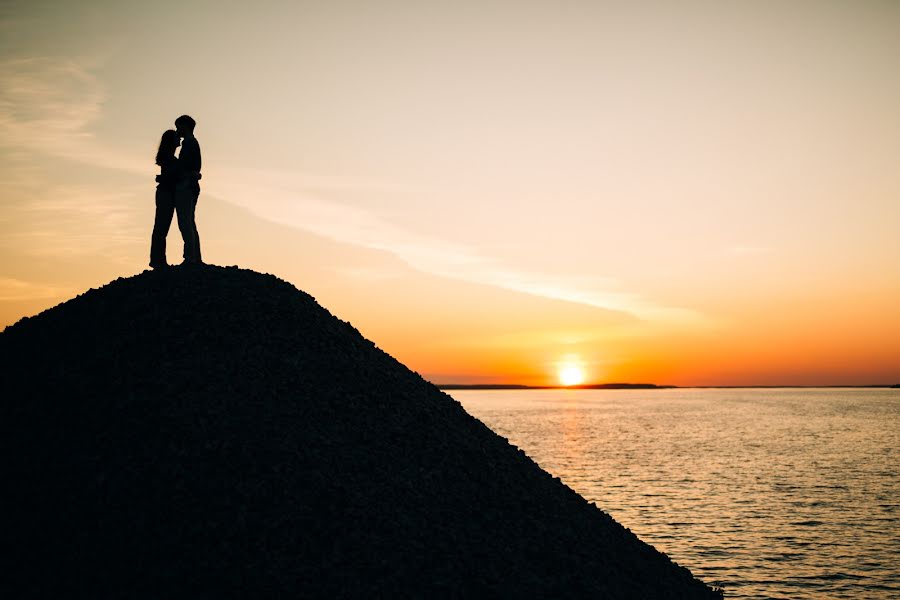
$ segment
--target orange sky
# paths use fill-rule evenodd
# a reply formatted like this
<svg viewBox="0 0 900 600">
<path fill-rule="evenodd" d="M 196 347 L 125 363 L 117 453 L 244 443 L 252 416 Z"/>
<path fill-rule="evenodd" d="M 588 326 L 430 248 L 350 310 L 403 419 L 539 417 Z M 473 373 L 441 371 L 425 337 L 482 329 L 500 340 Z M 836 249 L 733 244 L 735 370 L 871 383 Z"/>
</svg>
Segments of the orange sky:
<svg viewBox="0 0 900 600">
<path fill-rule="evenodd" d="M 880 2 L 584 3 L 547 4 L 503 2 L 438 7 L 419 3 L 159 3 L 141 6 L 90 0 L 83 2 L 8 2 L 0 12 L 0 327 L 146 266 L 153 212 L 153 154 L 161 132 L 182 112 L 194 115 L 205 158 L 198 218 L 206 260 L 274 273 L 300 287 L 406 364 L 436 382 L 556 383 L 560 367 L 575 363 L 590 382 L 639 381 L 681 385 L 863 384 L 900 382 L 900 39 L 900 4 Z M 173 226 L 168 260 L 178 261 L 180 242 Z"/>
</svg>

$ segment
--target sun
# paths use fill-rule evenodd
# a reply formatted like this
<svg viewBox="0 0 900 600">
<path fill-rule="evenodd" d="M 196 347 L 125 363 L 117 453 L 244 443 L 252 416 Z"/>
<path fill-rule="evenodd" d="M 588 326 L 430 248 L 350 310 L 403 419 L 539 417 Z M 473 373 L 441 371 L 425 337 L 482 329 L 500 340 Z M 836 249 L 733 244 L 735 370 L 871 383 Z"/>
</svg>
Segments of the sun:
<svg viewBox="0 0 900 600">
<path fill-rule="evenodd" d="M 565 363 L 560 366 L 558 372 L 558 377 L 560 384 L 567 387 L 582 384 L 585 380 L 585 373 L 583 368 L 577 364 L 569 363 Z"/>
</svg>

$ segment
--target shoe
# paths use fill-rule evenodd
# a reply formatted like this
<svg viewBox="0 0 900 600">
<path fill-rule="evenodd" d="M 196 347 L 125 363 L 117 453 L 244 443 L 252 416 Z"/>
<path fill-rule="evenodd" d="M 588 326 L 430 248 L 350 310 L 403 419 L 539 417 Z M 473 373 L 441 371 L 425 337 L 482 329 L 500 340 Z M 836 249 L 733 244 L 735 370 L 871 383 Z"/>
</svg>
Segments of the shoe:
<svg viewBox="0 0 900 600">
<path fill-rule="evenodd" d="M 153 270 L 163 269 L 167 268 L 169 266 L 168 263 L 164 262 L 150 262 L 149 265 Z"/>
</svg>

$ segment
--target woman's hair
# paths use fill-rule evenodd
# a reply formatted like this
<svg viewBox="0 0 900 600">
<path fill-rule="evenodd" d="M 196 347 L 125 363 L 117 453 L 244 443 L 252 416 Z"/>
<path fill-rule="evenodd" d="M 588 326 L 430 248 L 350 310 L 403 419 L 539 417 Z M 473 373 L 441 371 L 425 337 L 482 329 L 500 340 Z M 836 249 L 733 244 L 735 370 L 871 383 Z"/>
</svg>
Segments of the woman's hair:
<svg viewBox="0 0 900 600">
<path fill-rule="evenodd" d="M 161 165 L 163 160 L 168 157 L 174 156 L 175 151 L 179 144 L 179 138 L 178 133 L 174 130 L 167 130 L 163 132 L 160 142 L 155 161 L 157 165 Z"/>
</svg>

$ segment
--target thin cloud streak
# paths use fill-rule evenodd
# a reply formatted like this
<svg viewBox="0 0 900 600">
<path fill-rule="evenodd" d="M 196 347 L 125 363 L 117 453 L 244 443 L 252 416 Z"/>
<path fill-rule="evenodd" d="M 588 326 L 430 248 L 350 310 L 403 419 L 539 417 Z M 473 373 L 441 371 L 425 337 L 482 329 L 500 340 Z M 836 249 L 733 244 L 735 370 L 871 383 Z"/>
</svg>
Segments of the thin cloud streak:
<svg viewBox="0 0 900 600">
<path fill-rule="evenodd" d="M 16 223 L 0 240 L 0 247 L 38 257 L 72 256 L 95 256 L 101 253 L 109 260 L 117 260 L 114 249 L 129 245 L 146 243 L 146 231 L 136 229 L 141 208 L 136 198 L 138 192 L 133 190 L 100 190 L 87 186 L 49 186 L 38 190 L 25 187 L 23 198 L 13 205 L 6 205 L 4 224 Z"/>
<path fill-rule="evenodd" d="M 72 291 L 68 288 L 38 283 L 12 278 L 0 278 L 0 301 L 19 301 L 40 300 L 44 299 L 65 297 L 71 295 Z"/>
<path fill-rule="evenodd" d="M 100 118 L 108 95 L 99 79 L 92 72 L 94 67 L 69 58 L 50 57 L 8 59 L 0 62 L 0 79 L 3 83 L 0 93 L 0 145 L 20 154 L 27 149 L 87 164 L 134 172 L 147 173 L 146 162 L 116 152 L 110 152 L 98 144 L 88 126 Z"/>
<path fill-rule="evenodd" d="M 91 137 L 84 129 L 86 125 L 99 117 L 105 98 L 98 80 L 74 60 L 61 58 L 21 58 L 0 61 L 0 78 L 5 83 L 0 94 L 0 129 L 4 134 L 5 144 L 55 149 L 71 140 L 81 141 Z"/>
<path fill-rule="evenodd" d="M 522 293 L 627 313 L 641 320 L 693 326 L 712 326 L 712 321 L 703 314 L 688 309 L 658 305 L 637 294 L 610 290 L 622 286 L 612 279 L 589 277 L 565 278 L 511 268 L 483 255 L 474 247 L 424 236 L 392 224 L 366 210 L 332 201 L 323 201 L 305 190 L 302 175 L 292 181 L 290 174 L 279 173 L 274 186 L 264 179 L 248 183 L 242 177 L 220 172 L 211 191 L 216 196 L 247 209 L 262 218 L 343 242 L 392 253 L 413 268 L 435 275 L 498 287 Z"/>
</svg>

